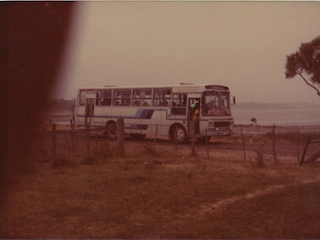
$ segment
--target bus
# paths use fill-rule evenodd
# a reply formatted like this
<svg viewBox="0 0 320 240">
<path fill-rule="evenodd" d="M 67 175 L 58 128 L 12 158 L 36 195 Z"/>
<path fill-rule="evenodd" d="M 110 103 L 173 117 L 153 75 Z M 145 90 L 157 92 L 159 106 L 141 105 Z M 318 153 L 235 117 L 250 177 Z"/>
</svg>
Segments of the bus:
<svg viewBox="0 0 320 240">
<path fill-rule="evenodd" d="M 131 87 L 123 86 L 107 86 L 100 88 L 79 88 L 76 105 L 76 125 L 79 127 L 101 127 L 105 128 L 105 133 L 108 138 L 112 140 L 116 139 L 116 121 L 119 116 L 123 116 L 125 133 L 136 139 L 142 139 L 147 135 L 168 136 L 171 141 L 182 143 L 188 141 L 191 136 L 191 128 L 193 116 L 197 107 L 200 116 L 196 122 L 197 126 L 196 138 L 200 141 L 204 142 L 213 136 L 226 135 L 232 135 L 234 120 L 231 113 L 230 105 L 235 103 L 235 97 L 231 103 L 229 88 L 227 86 L 215 85 L 181 83 L 180 85 Z"/>
</svg>

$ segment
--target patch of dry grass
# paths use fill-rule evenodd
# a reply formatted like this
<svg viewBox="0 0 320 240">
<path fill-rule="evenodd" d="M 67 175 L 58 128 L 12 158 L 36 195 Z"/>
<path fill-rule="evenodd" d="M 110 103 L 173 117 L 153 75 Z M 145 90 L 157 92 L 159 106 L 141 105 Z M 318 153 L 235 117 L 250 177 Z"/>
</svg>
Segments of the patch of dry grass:
<svg viewBox="0 0 320 240">
<path fill-rule="evenodd" d="M 37 162 L 37 173 L 25 175 L 19 184 L 12 188 L 8 197 L 8 217 L 7 228 L 11 238 L 222 238 L 319 238 L 319 232 L 320 207 L 319 182 L 319 168 L 308 165 L 300 167 L 296 164 L 282 163 L 276 164 L 266 163 L 265 168 L 258 168 L 249 161 L 243 163 L 241 150 L 215 150 L 210 154 L 211 158 L 207 160 L 202 153 L 196 158 L 190 156 L 190 145 L 180 145 L 178 154 L 173 154 L 173 149 L 165 145 L 157 145 L 154 152 L 149 143 L 126 142 L 126 157 L 121 157 L 116 154 L 116 143 L 103 141 L 98 144 L 92 143 L 90 155 L 86 149 L 86 142 L 80 143 L 77 151 L 60 151 L 57 163 L 50 161 Z M 278 185 L 285 186 L 247 200 L 241 197 Z M 226 201 L 222 208 L 212 209 L 213 204 Z M 162 164 L 155 164 L 154 159 L 160 159 Z M 228 199 L 239 199 L 228 203 Z"/>
</svg>

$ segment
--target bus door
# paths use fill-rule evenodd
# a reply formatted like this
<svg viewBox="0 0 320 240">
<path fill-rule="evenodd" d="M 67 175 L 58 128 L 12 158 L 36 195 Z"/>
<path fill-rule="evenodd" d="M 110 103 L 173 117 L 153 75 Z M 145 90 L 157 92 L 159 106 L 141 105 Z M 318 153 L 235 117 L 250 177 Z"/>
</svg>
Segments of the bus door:
<svg viewBox="0 0 320 240">
<path fill-rule="evenodd" d="M 94 115 L 94 105 L 95 99 L 87 98 L 89 99 L 86 99 L 85 116 L 85 125 L 87 130 L 89 124 L 90 128 L 92 124 L 92 119 Z"/>
<path fill-rule="evenodd" d="M 191 135 L 192 132 L 191 131 L 192 121 L 196 108 L 198 108 L 200 114 L 200 97 L 195 97 L 197 98 L 192 97 L 190 98 L 189 96 L 188 101 L 188 135 Z M 199 134 L 199 121 L 197 121 L 196 124 L 196 134 Z"/>
</svg>

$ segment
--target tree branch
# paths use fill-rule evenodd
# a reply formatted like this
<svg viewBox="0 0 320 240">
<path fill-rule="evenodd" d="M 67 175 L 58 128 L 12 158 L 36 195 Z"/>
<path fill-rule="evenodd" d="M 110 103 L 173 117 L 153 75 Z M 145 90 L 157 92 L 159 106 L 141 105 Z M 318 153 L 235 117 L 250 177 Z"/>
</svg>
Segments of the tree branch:
<svg viewBox="0 0 320 240">
<path fill-rule="evenodd" d="M 299 74 L 305 82 L 305 83 L 316 90 L 318 95 L 320 96 L 320 92 L 318 88 L 317 88 L 311 84 L 305 79 L 301 73 L 299 73 Z"/>
</svg>

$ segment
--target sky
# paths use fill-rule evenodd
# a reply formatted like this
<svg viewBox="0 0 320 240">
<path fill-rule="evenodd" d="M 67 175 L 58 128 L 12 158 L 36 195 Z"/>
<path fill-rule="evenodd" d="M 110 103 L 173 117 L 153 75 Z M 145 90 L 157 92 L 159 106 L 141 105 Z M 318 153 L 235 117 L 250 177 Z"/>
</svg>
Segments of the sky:
<svg viewBox="0 0 320 240">
<path fill-rule="evenodd" d="M 203 1 L 199 2 L 187 1 L 128 2 L 113 1 L 109 2 L 77 2 L 75 12 L 70 30 L 70 34 L 56 89 L 53 96 L 68 99 L 76 98 L 78 87 L 102 87 L 106 85 L 133 86 L 178 84 L 182 82 L 226 85 L 239 102 L 294 103 L 301 102 L 320 103 L 320 99 L 315 90 L 306 85 L 300 77 L 285 79 L 286 56 L 297 51 L 301 43 L 310 41 L 320 34 L 320 2 L 221 2 Z"/>
</svg>

